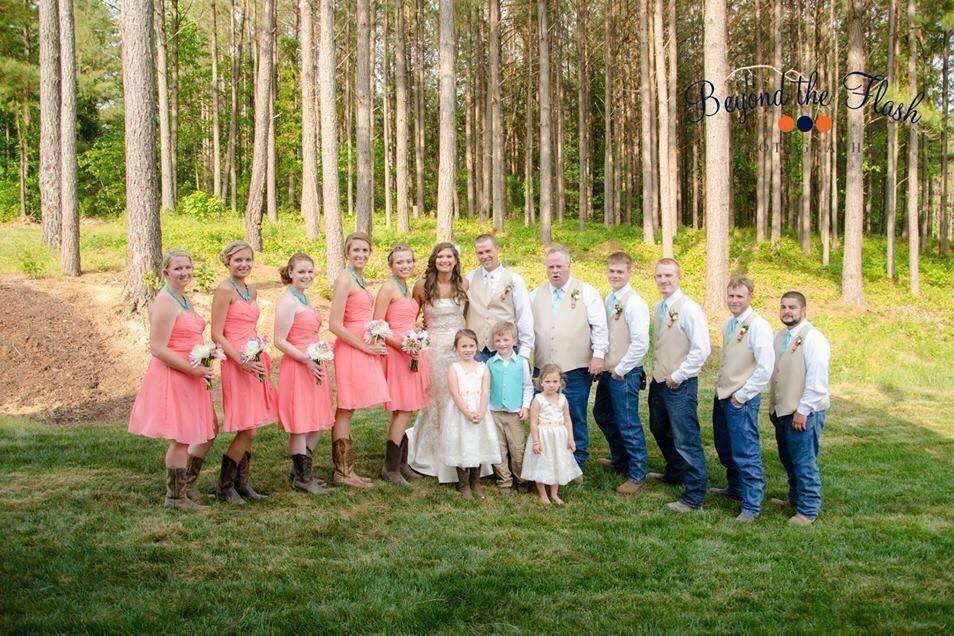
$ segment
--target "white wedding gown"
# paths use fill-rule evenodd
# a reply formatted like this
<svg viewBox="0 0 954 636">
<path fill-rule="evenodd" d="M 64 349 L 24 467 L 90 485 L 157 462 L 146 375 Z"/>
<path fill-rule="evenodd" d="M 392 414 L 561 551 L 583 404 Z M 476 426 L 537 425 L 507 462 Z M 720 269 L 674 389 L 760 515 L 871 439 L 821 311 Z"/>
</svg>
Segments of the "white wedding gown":
<svg viewBox="0 0 954 636">
<path fill-rule="evenodd" d="M 451 299 L 439 299 L 434 303 L 425 304 L 424 309 L 425 326 L 429 334 L 430 344 L 425 353 L 431 381 L 427 390 L 428 404 L 419 411 L 413 427 L 406 431 L 408 442 L 408 465 L 423 475 L 436 476 L 441 483 L 457 483 L 456 467 L 444 465 L 441 459 L 441 414 L 451 398 L 448 392 L 447 375 L 450 366 L 457 358 L 454 348 L 454 337 L 457 331 L 465 326 L 463 314 L 464 306 Z M 481 464 L 481 477 L 492 473 L 492 464 Z"/>
</svg>

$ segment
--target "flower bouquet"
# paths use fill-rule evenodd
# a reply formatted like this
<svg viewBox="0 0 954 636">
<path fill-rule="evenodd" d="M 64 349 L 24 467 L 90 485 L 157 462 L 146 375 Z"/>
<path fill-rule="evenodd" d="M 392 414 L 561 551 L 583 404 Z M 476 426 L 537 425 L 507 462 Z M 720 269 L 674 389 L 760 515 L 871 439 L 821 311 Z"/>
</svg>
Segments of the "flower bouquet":
<svg viewBox="0 0 954 636">
<path fill-rule="evenodd" d="M 319 341 L 312 344 L 307 347 L 306 354 L 311 360 L 315 361 L 319 368 L 323 368 L 324 363 L 332 361 L 334 358 L 333 348 L 326 341 Z M 316 378 L 316 384 L 321 385 L 321 379 Z"/>
<path fill-rule="evenodd" d="M 369 344 L 373 344 L 384 340 L 384 339 L 393 335 L 389 325 L 385 320 L 371 320 L 366 327 L 363 340 Z"/>
<path fill-rule="evenodd" d="M 266 339 L 255 336 L 247 341 L 243 351 L 241 362 L 243 364 L 252 360 L 257 361 L 261 361 L 261 355 L 267 351 L 268 343 Z M 264 375 L 258 374 L 255 376 L 262 382 L 264 382 Z"/>
<path fill-rule="evenodd" d="M 205 367 L 211 367 L 213 360 L 225 360 L 225 354 L 220 346 L 212 343 L 198 344 L 193 347 L 189 354 L 189 363 L 194 367 L 201 365 Z M 212 382 L 211 378 L 204 378 L 208 390 L 212 389 Z"/>
<path fill-rule="evenodd" d="M 408 331 L 403 338 L 401 346 L 402 351 L 412 356 L 410 363 L 410 368 L 412 372 L 418 372 L 418 360 L 417 356 L 429 346 L 429 336 L 426 330 L 414 328 Z"/>
</svg>

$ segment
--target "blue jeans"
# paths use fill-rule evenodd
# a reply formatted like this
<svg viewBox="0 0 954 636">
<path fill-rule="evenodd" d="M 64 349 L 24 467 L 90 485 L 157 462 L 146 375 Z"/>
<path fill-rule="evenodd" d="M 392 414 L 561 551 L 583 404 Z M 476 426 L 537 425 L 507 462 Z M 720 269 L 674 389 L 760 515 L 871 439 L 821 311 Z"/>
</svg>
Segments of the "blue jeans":
<svg viewBox="0 0 954 636">
<path fill-rule="evenodd" d="M 650 382 L 648 401 L 650 416 L 650 428 L 666 462 L 664 480 L 670 483 L 683 483 L 684 488 L 680 501 L 691 508 L 701 508 L 707 489 L 707 473 L 701 441 L 697 412 L 698 378 L 691 378 L 684 381 L 675 389 L 671 389 L 663 382 Z"/>
<path fill-rule="evenodd" d="M 641 484 L 646 478 L 647 451 L 645 439 L 638 411 L 639 389 L 643 368 L 638 366 L 629 372 L 620 380 L 614 380 L 610 371 L 603 372 L 599 377 L 593 411 L 593 416 L 607 440 L 614 467 L 625 472 L 630 480 Z"/>
<path fill-rule="evenodd" d="M 731 403 L 731 398 L 721 399 L 714 397 L 712 417 L 714 444 L 721 463 L 725 467 L 728 485 L 727 495 L 741 501 L 741 510 L 759 515 L 764 489 L 764 483 L 758 424 L 758 413 L 761 397 L 757 395 L 738 408 Z"/>
<path fill-rule="evenodd" d="M 775 427 L 777 445 L 780 459 L 787 472 L 789 487 L 788 497 L 797 512 L 810 519 L 816 519 L 822 502 L 820 473 L 817 463 L 820 436 L 825 423 L 826 411 L 811 413 L 806 420 L 804 430 L 796 431 L 792 426 L 793 414 L 781 417 L 771 414 L 771 419 Z"/>
<path fill-rule="evenodd" d="M 589 373 L 587 368 L 579 368 L 565 372 L 566 383 L 564 394 L 567 400 L 572 423 L 574 441 L 576 446 L 574 456 L 581 470 L 589 454 L 587 450 L 588 444 L 587 413 L 586 413 L 592 381 L 592 377 Z"/>
</svg>

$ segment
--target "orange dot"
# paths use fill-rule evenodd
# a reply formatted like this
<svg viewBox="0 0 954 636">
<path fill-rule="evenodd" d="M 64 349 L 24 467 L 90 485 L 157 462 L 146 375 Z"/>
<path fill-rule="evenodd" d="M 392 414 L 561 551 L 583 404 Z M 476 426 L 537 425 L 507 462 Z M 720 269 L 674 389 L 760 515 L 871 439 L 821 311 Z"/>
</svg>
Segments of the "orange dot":
<svg viewBox="0 0 954 636">
<path fill-rule="evenodd" d="M 832 121 L 830 117 L 825 114 L 820 114 L 815 120 L 815 128 L 818 132 L 823 133 L 827 132 L 831 129 L 832 125 Z"/>
<path fill-rule="evenodd" d="M 782 115 L 778 121 L 778 126 L 781 131 L 786 133 L 792 131 L 795 124 L 794 120 L 791 116 L 787 115 Z"/>
</svg>

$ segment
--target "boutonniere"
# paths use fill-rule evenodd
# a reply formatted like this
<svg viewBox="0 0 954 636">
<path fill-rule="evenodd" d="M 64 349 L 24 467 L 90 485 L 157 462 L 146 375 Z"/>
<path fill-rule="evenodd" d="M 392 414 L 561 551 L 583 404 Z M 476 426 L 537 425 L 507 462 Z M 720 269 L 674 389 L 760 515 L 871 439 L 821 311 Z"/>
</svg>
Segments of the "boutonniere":
<svg viewBox="0 0 954 636">
<path fill-rule="evenodd" d="M 512 294 L 513 286 L 513 282 L 507 284 L 504 288 L 500 297 L 500 302 L 506 301 L 508 294 Z"/>
<path fill-rule="evenodd" d="M 578 300 L 579 300 L 581 293 L 580 289 L 575 289 L 571 294 L 571 309 L 575 309 Z"/>
<path fill-rule="evenodd" d="M 737 342 L 741 342 L 743 338 L 749 329 L 748 325 L 740 325 L 738 333 L 736 339 Z"/>
<path fill-rule="evenodd" d="M 614 316 L 614 320 L 619 320 L 620 316 L 621 316 L 623 311 L 623 307 L 621 303 L 617 302 L 614 307 L 614 311 L 613 312 Z"/>
<path fill-rule="evenodd" d="M 679 313 L 672 310 L 669 310 L 668 314 L 669 320 L 669 324 L 668 322 L 667 328 L 672 328 L 676 322 L 678 318 Z"/>
<path fill-rule="evenodd" d="M 791 346 L 790 351 L 793 353 L 797 351 L 798 347 L 802 345 L 805 339 L 801 336 L 797 336 L 794 340 Z"/>
</svg>

